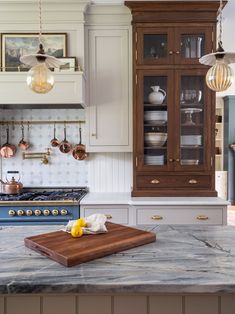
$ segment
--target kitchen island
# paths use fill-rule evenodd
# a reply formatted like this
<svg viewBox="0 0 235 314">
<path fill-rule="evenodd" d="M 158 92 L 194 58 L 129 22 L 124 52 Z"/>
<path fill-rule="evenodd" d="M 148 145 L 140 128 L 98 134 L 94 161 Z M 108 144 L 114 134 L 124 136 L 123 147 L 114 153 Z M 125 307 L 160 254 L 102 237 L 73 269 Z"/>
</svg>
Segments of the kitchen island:
<svg viewBox="0 0 235 314">
<path fill-rule="evenodd" d="M 62 226 L 33 226 L 1 227 L 0 232 L 0 314 L 55 314 L 65 313 L 74 314 L 133 314 L 205 314 L 235 314 L 235 228 L 227 226 L 164 226 L 144 227 L 157 233 L 157 239 L 155 243 L 149 244 L 70 268 L 65 267 L 25 247 L 23 239 L 30 236 L 51 231 L 59 230 Z"/>
</svg>

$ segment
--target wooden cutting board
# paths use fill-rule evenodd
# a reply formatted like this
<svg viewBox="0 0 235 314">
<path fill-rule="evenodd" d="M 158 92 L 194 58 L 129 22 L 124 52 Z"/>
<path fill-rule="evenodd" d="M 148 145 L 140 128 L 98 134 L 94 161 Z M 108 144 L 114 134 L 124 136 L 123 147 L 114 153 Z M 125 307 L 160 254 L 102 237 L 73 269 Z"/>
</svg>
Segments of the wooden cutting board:
<svg viewBox="0 0 235 314">
<path fill-rule="evenodd" d="M 84 235 L 79 238 L 74 238 L 68 233 L 63 231 L 59 231 L 28 237 L 24 239 L 25 246 L 63 265 L 68 267 L 76 265 L 102 257 L 138 246 L 156 241 L 156 234 L 117 224 L 111 223 L 105 223 L 108 230 L 107 233 L 92 235 Z"/>
</svg>

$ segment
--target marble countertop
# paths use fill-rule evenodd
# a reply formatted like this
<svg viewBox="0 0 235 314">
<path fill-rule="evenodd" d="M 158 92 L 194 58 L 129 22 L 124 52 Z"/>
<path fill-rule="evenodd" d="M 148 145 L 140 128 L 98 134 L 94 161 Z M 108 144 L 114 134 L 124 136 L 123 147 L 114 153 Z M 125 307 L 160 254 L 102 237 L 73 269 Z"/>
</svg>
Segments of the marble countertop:
<svg viewBox="0 0 235 314">
<path fill-rule="evenodd" d="M 182 205 L 208 205 L 206 206 L 215 205 L 225 205 L 225 206 L 230 204 L 229 202 L 221 198 L 217 197 L 131 197 L 131 194 L 126 192 L 120 193 L 110 192 L 106 193 L 98 192 L 90 192 L 81 200 L 80 204 L 83 205 L 138 205 L 175 205 L 173 206 Z"/>
<path fill-rule="evenodd" d="M 25 247 L 23 241 L 25 237 L 60 229 L 62 226 L 20 226 L 12 227 L 0 227 L 0 294 L 33 293 L 144 293 L 235 293 L 235 228 L 230 226 L 157 226 L 153 228 L 145 228 L 157 232 L 157 242 L 146 245 L 69 268 L 63 266 Z"/>
</svg>

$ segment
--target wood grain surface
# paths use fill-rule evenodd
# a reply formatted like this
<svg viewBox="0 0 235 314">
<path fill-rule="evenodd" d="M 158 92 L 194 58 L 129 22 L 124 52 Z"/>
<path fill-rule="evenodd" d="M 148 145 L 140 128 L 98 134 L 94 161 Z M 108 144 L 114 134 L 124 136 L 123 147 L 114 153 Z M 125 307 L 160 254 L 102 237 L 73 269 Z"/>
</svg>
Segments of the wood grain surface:
<svg viewBox="0 0 235 314">
<path fill-rule="evenodd" d="M 70 234 L 63 231 L 59 231 L 28 237 L 24 239 L 25 246 L 63 265 L 68 267 L 76 265 L 102 257 L 138 246 L 156 241 L 156 234 L 117 224 L 111 223 L 106 223 L 108 231 L 107 233 L 94 235 L 84 235 L 79 238 L 73 238 Z"/>
</svg>

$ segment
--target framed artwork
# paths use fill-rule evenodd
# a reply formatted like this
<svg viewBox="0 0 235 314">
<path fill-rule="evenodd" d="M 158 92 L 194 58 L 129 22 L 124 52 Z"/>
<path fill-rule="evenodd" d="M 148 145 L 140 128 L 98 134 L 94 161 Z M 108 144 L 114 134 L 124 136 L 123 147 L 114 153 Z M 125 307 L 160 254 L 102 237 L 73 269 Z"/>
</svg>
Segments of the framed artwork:
<svg viewBox="0 0 235 314">
<path fill-rule="evenodd" d="M 55 68 L 54 71 L 67 71 L 74 72 L 76 69 L 76 57 L 65 57 L 61 58 L 57 58 L 64 63 L 64 64 L 59 67 L 61 68 Z"/>
<path fill-rule="evenodd" d="M 32 54 L 36 53 L 39 49 L 39 37 L 38 33 L 2 33 L 1 36 L 1 47 L 2 65 L 3 71 L 13 71 L 26 70 L 29 68 L 20 62 L 20 57 L 24 55 Z M 67 33 L 42 33 L 42 41 L 44 48 L 46 54 L 59 58 L 66 57 L 67 39 Z"/>
</svg>

